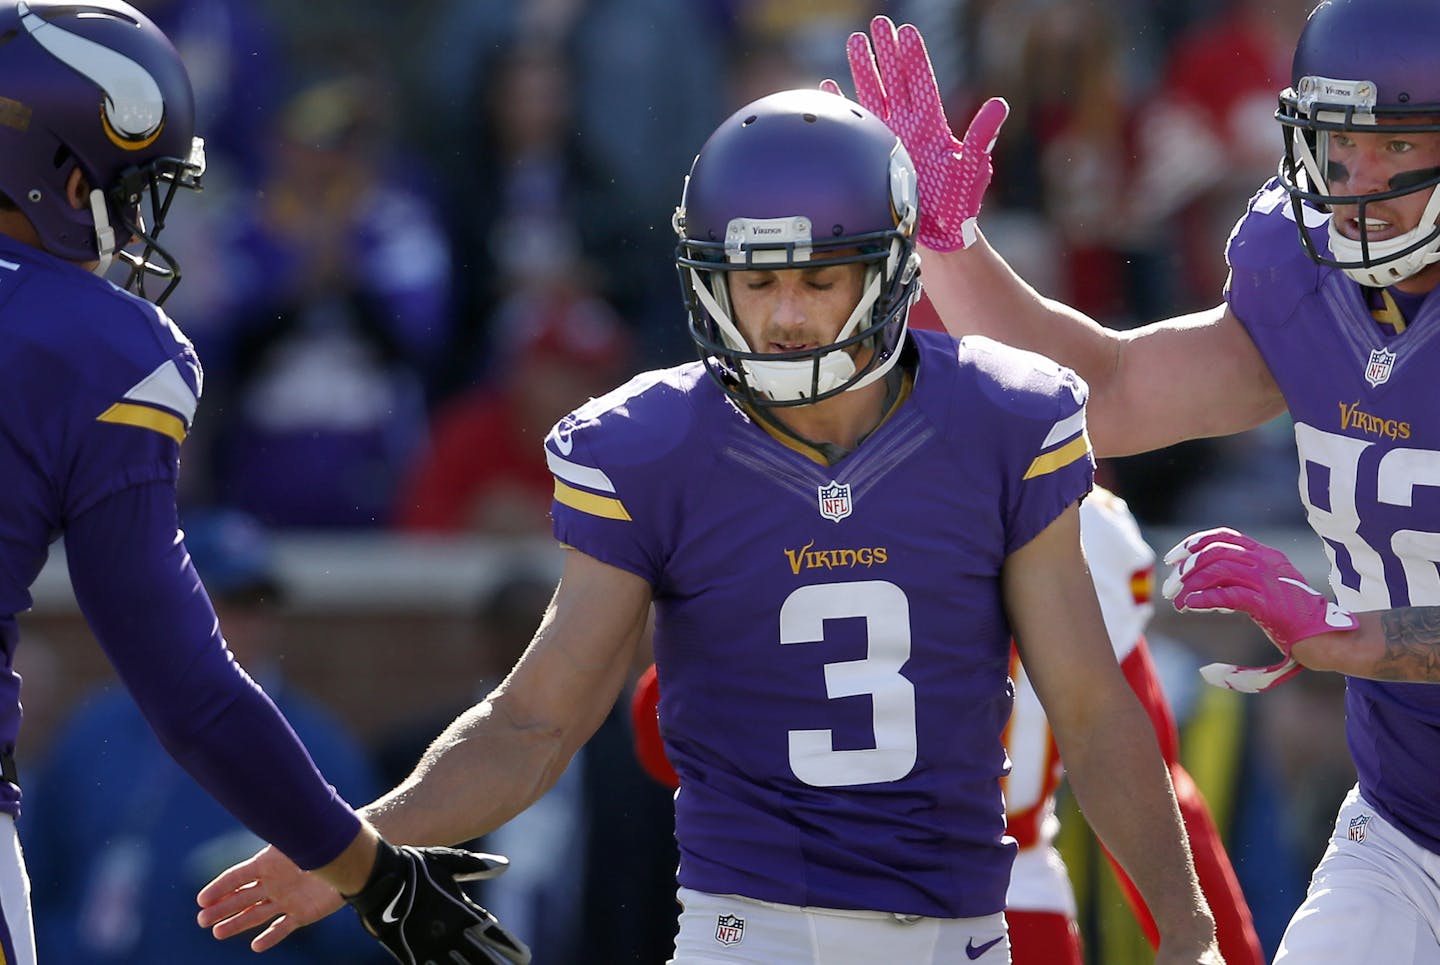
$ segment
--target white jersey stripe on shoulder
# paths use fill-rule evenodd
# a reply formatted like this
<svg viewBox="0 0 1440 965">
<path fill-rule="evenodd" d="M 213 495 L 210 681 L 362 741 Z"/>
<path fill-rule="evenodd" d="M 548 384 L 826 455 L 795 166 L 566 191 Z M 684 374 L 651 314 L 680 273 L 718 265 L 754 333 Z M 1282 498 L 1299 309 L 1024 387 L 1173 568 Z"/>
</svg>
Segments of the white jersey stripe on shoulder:
<svg viewBox="0 0 1440 965">
<path fill-rule="evenodd" d="M 166 361 L 142 381 L 125 393 L 125 400 L 152 405 L 161 406 L 180 414 L 187 427 L 192 423 L 199 400 L 173 361 Z"/>
<path fill-rule="evenodd" d="M 1082 432 L 1085 424 L 1085 409 L 1080 409 L 1070 416 L 1056 423 L 1052 428 L 1042 444 L 1042 449 L 1047 449 L 1059 443 L 1070 439 Z"/>
<path fill-rule="evenodd" d="M 20 266 L 19 263 L 12 262 L 7 260 L 0 259 L 0 269 L 11 271 L 19 270 Z"/>
<path fill-rule="evenodd" d="M 547 446 L 546 451 L 547 464 L 553 474 L 557 477 L 575 485 L 598 491 L 612 493 L 616 492 L 614 484 L 605 473 L 598 469 L 577 464 L 561 457 Z"/>
</svg>

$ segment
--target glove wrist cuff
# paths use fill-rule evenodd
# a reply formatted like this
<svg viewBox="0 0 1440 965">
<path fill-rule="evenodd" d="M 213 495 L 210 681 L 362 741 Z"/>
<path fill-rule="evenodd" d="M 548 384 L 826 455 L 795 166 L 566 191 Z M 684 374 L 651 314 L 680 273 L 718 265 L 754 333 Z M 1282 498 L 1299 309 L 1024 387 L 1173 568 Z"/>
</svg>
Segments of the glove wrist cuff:
<svg viewBox="0 0 1440 965">
<path fill-rule="evenodd" d="M 404 872 L 404 861 L 397 848 L 383 839 L 378 840 L 375 861 L 363 886 L 353 894 L 341 894 L 342 899 L 363 914 L 367 913 L 393 893 L 393 888 L 389 887 L 388 883 Z"/>
</svg>

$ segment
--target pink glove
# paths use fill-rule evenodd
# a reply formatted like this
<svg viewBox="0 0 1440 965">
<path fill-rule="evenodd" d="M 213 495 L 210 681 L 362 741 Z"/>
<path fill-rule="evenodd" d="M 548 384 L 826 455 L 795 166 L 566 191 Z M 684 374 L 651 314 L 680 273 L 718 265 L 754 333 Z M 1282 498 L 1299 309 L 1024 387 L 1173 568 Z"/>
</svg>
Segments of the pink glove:
<svg viewBox="0 0 1440 965">
<path fill-rule="evenodd" d="M 961 250 L 976 241 L 976 218 L 992 175 L 990 153 L 1010 109 L 1001 97 L 988 99 L 976 113 L 962 141 L 954 137 L 945 113 L 923 38 L 913 25 L 905 24 L 897 30 L 889 18 L 877 15 L 871 23 L 872 40 L 860 31 L 849 36 L 847 52 L 859 103 L 886 122 L 903 143 L 917 169 L 921 216 L 916 237 L 923 246 L 939 251 Z M 833 81 L 825 81 L 822 88 L 838 95 L 841 91 Z"/>
<path fill-rule="evenodd" d="M 1263 630 L 1286 658 L 1270 667 L 1256 668 L 1217 663 L 1200 668 L 1202 676 L 1213 685 L 1251 693 L 1266 690 L 1287 680 L 1304 669 L 1290 654 L 1296 642 L 1324 633 L 1358 629 L 1358 620 L 1310 586 L 1282 552 L 1225 527 L 1191 535 L 1167 553 L 1163 562 L 1176 566 L 1163 585 L 1164 597 L 1173 600 L 1177 611 L 1245 612 Z"/>
</svg>

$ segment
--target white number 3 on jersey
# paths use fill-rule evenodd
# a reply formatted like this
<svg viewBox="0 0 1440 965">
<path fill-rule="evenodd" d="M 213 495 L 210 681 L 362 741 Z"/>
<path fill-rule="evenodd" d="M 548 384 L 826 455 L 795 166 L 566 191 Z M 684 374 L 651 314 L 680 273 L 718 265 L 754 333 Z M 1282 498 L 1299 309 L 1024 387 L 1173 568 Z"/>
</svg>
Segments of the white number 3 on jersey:
<svg viewBox="0 0 1440 965">
<path fill-rule="evenodd" d="M 908 600 L 899 586 L 882 580 L 802 586 L 787 598 L 780 611 L 780 643 L 785 644 L 824 643 L 824 624 L 827 619 L 862 618 L 866 621 L 867 655 L 861 660 L 828 663 L 824 666 L 827 696 L 833 699 L 869 694 L 872 700 L 874 748 L 835 750 L 831 729 L 789 731 L 789 764 L 797 779 L 816 787 L 852 786 L 896 781 L 909 774 L 917 759 L 916 713 L 914 686 L 900 671 L 912 652 Z"/>
</svg>

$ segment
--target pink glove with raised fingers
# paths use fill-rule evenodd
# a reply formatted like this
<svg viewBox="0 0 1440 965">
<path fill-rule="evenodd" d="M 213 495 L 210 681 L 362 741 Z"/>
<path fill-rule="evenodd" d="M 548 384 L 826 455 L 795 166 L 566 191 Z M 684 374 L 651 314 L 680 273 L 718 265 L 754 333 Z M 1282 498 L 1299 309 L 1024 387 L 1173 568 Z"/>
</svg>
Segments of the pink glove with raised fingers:
<svg viewBox="0 0 1440 965">
<path fill-rule="evenodd" d="M 1295 643 L 1318 634 L 1358 629 L 1358 620 L 1309 585 L 1282 552 L 1226 527 L 1192 534 L 1164 555 L 1164 562 L 1175 567 L 1163 585 L 1164 597 L 1173 600 L 1177 611 L 1243 612 L 1252 618 L 1286 658 L 1268 667 L 1243 667 L 1215 662 L 1200 669 L 1205 680 L 1213 685 L 1251 693 L 1269 690 L 1304 670 L 1291 654 Z"/>
<path fill-rule="evenodd" d="M 859 103 L 886 122 L 903 143 L 916 167 L 920 198 L 917 240 L 931 250 L 948 251 L 966 248 L 977 238 L 976 220 L 993 172 L 990 154 L 1010 108 L 1005 100 L 997 97 L 987 100 L 975 114 L 963 139 L 956 139 L 946 117 L 934 74 L 922 36 L 914 26 L 906 23 L 897 30 L 891 19 L 879 15 L 871 21 L 871 37 L 857 31 L 847 41 L 847 53 Z M 821 87 L 838 95 L 839 87 L 828 80 Z"/>
</svg>

